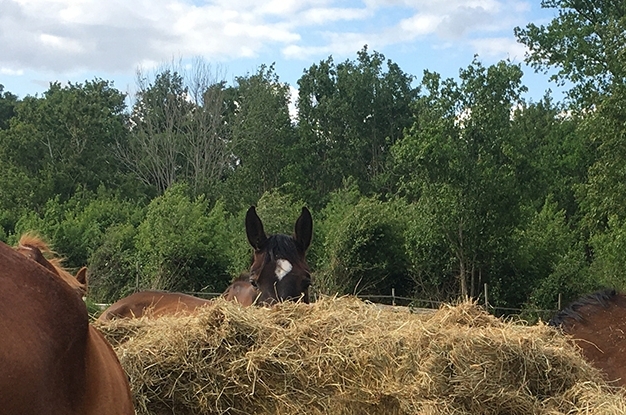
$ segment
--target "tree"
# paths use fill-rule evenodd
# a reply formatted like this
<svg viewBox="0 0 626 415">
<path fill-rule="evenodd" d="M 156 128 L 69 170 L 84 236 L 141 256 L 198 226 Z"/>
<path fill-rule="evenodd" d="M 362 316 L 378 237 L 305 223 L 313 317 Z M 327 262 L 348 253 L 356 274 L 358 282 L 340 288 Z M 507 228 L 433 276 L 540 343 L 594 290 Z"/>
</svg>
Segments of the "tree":
<svg viewBox="0 0 626 415">
<path fill-rule="evenodd" d="M 401 200 L 381 201 L 364 197 L 359 198 L 354 187 L 332 193 L 331 201 L 322 212 L 323 221 L 318 228 L 317 237 L 322 239 L 323 250 L 318 250 L 316 281 L 317 288 L 328 294 L 373 294 L 390 293 L 393 287 L 398 295 L 405 296 L 413 294 L 413 285 L 408 277 L 408 263 L 405 248 L 404 231 L 406 224 L 406 205 Z"/>
<path fill-rule="evenodd" d="M 361 190 L 366 193 L 375 191 L 377 181 L 386 172 L 390 148 L 402 135 L 404 129 L 412 124 L 413 118 L 411 106 L 419 91 L 411 85 L 413 77 L 404 73 L 398 65 L 376 52 L 370 53 L 365 46 L 357 55 L 357 60 L 335 64 L 332 57 L 310 67 L 298 81 L 299 90 L 298 109 L 298 144 L 294 149 L 290 166 L 294 179 L 303 193 L 314 189 L 315 199 L 320 200 L 321 196 L 341 187 L 344 179 L 353 177 Z"/>
<path fill-rule="evenodd" d="M 146 216 L 137 229 L 135 243 L 137 258 L 140 269 L 140 283 L 143 289 L 162 289 L 180 291 L 198 291 L 219 292 L 226 288 L 230 279 L 227 272 L 229 245 L 226 222 L 226 213 L 222 204 L 218 202 L 211 210 L 204 196 L 189 197 L 189 187 L 181 184 L 175 184 L 162 195 L 152 200 L 148 206 Z"/>
<path fill-rule="evenodd" d="M 552 68 L 557 68 L 556 74 L 552 75 L 552 79 L 559 81 L 569 80 L 575 85 L 569 96 L 586 102 L 586 106 L 597 105 L 601 96 L 606 96 L 615 85 L 623 85 L 626 78 L 626 67 L 623 63 L 626 50 L 626 6 L 622 0 L 542 0 L 541 7 L 558 9 L 558 16 L 546 26 L 530 23 L 524 28 L 515 27 L 515 34 L 520 42 L 526 45 L 531 50 L 526 60 L 537 69 L 547 71 Z"/>
<path fill-rule="evenodd" d="M 502 62 L 487 68 L 475 60 L 468 68 L 460 71 L 461 85 L 450 79 L 442 81 L 438 74 L 426 72 L 422 84 L 428 93 L 418 99 L 415 108 L 417 119 L 403 139 L 397 142 L 392 150 L 399 179 L 398 193 L 412 202 L 419 202 L 422 211 L 429 212 L 424 218 L 437 221 L 432 227 L 443 232 L 443 238 L 432 237 L 433 241 L 446 240 L 447 257 L 457 262 L 450 277 L 456 279 L 459 294 L 464 297 L 478 295 L 480 285 L 491 277 L 495 283 L 497 276 L 507 273 L 505 253 L 510 242 L 508 236 L 519 220 L 520 195 L 513 158 L 516 152 L 515 143 L 511 135 L 511 113 L 522 101 L 520 97 L 525 88 L 521 83 L 522 72 L 519 65 Z"/>
<path fill-rule="evenodd" d="M 236 160 L 234 171 L 227 183 L 228 188 L 237 190 L 235 197 L 242 207 L 254 204 L 264 193 L 277 188 L 285 183 L 283 171 L 288 161 L 287 153 L 294 140 L 294 131 L 289 112 L 290 90 L 287 84 L 281 83 L 272 66 L 261 66 L 255 75 L 236 77 L 236 85 L 229 91 L 233 112 L 229 121 L 231 129 L 231 150 Z"/>
<path fill-rule="evenodd" d="M 540 101 L 521 106 L 514 111 L 512 123 L 512 135 L 517 143 L 512 157 L 515 164 L 516 174 L 519 178 L 520 191 L 525 205 L 530 206 L 537 211 L 541 209 L 548 195 L 565 211 L 568 220 L 580 220 L 579 202 L 575 195 L 576 189 L 586 181 L 588 169 L 595 160 L 596 150 L 580 128 L 582 118 L 566 111 L 563 105 L 554 102 L 549 94 Z"/>
<path fill-rule="evenodd" d="M 196 61 L 190 74 L 174 66 L 162 68 L 151 82 L 140 70 L 137 74 L 138 90 L 131 117 L 131 133 L 127 143 L 118 143 L 118 156 L 142 183 L 154 187 L 159 195 L 178 181 L 188 181 L 194 194 L 210 193 L 223 177 L 230 165 L 230 156 L 227 150 L 228 138 L 224 121 L 224 82 L 216 79 L 209 66 L 200 61 Z"/>
<path fill-rule="evenodd" d="M 15 112 L 15 107 L 18 101 L 16 96 L 7 91 L 8 92 L 4 92 L 4 86 L 0 83 L 0 130 L 8 129 L 9 124 L 9 120 L 14 116 Z"/>
<path fill-rule="evenodd" d="M 4 194 L 1 203 L 9 203 L 17 198 L 23 207 L 42 207 L 46 200 L 54 195 L 59 195 L 65 201 L 79 188 L 95 191 L 102 183 L 108 187 L 118 187 L 124 180 L 124 170 L 114 156 L 114 143 L 124 139 L 126 134 L 125 97 L 107 81 L 95 80 L 81 84 L 69 84 L 65 86 L 55 83 L 40 97 L 28 97 L 16 104 L 14 115 L 8 129 L 0 132 L 0 155 L 4 163 L 0 178 Z M 28 189 L 27 194 L 19 186 Z"/>
</svg>

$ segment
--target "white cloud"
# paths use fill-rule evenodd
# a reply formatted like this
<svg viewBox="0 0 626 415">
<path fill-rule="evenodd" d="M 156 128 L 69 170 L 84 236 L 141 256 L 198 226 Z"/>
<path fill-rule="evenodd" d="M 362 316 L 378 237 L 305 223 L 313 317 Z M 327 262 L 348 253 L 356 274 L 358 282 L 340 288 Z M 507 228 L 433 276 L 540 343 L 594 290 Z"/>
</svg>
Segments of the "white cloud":
<svg viewBox="0 0 626 415">
<path fill-rule="evenodd" d="M 480 56 L 501 59 L 507 58 L 514 62 L 522 62 L 527 51 L 527 48 L 523 45 L 510 38 L 483 38 L 481 39 L 477 39 L 470 41 L 470 42 Z"/>
<path fill-rule="evenodd" d="M 24 71 L 20 70 L 13 70 L 8 68 L 4 68 L 0 67 L 0 74 L 3 75 L 16 76 L 20 76 L 24 74 Z"/>
<path fill-rule="evenodd" d="M 280 52 L 283 57 L 294 60 L 322 59 L 330 55 L 341 57 L 352 56 L 367 43 L 373 51 L 387 46 L 428 42 L 431 50 L 472 48 L 481 55 L 490 56 L 502 55 L 522 60 L 524 49 L 513 40 L 512 27 L 525 24 L 524 16 L 530 8 L 529 2 L 521 0 L 207 0 L 15 0 L 0 0 L 0 67 L 4 73 L 20 73 L 43 70 L 55 73 L 69 73 L 74 71 L 129 72 L 141 64 L 167 61 L 174 56 L 202 56 L 209 61 L 226 62 L 240 58 L 257 58 L 268 52 Z"/>
</svg>

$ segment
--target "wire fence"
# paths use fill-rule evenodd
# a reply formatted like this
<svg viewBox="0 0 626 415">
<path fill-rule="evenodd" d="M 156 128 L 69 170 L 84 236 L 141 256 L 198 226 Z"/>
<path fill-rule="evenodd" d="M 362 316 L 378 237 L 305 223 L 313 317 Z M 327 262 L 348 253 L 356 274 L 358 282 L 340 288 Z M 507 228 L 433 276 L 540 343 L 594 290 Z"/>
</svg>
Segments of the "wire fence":
<svg viewBox="0 0 626 415">
<path fill-rule="evenodd" d="M 394 306 L 406 307 L 410 309 L 436 309 L 445 304 L 449 304 L 450 302 L 414 297 L 397 296 L 393 287 L 390 294 L 379 294 L 365 295 L 357 294 L 356 297 L 363 300 L 378 304 Z M 524 316 L 528 317 L 532 320 L 538 319 L 547 320 L 561 309 L 561 298 L 560 293 L 556 309 L 551 309 L 518 308 L 495 306 L 489 303 L 488 298 L 488 288 L 485 284 L 483 296 L 479 299 L 478 303 L 483 306 L 486 310 L 492 314 L 500 316 Z M 220 297 L 223 293 L 205 292 L 183 292 L 187 294 L 201 298 L 210 299 Z M 94 304 L 103 310 L 111 304 Z M 313 301 L 317 301 L 317 296 L 314 292 L 313 297 Z"/>
</svg>

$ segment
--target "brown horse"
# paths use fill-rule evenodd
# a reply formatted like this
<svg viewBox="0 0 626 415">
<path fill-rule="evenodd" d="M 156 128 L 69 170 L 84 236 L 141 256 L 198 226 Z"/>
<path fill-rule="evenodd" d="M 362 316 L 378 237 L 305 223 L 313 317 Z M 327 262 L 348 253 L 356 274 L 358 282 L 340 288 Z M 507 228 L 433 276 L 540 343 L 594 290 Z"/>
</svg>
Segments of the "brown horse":
<svg viewBox="0 0 626 415">
<path fill-rule="evenodd" d="M 181 293 L 158 291 L 141 291 L 125 297 L 108 307 L 99 317 L 97 321 L 102 322 L 118 318 L 139 318 L 145 316 L 151 316 L 156 317 L 166 315 L 176 315 L 174 314 L 186 315 L 193 312 L 198 308 L 211 303 L 212 301 Z"/>
<path fill-rule="evenodd" d="M 32 233 L 25 233 L 20 238 L 18 245 L 15 249 L 20 253 L 36 262 L 68 282 L 81 296 L 85 296 L 87 291 L 87 267 L 82 267 L 74 278 L 62 265 L 62 259 L 54 257 L 48 260 L 44 254 L 50 255 L 54 253 L 47 244 L 38 236 Z"/>
<path fill-rule="evenodd" d="M 228 287 L 222 296 L 228 301 L 236 301 L 245 306 L 256 304 L 270 305 L 274 303 L 287 300 L 309 302 L 308 289 L 311 283 L 310 271 L 306 261 L 305 255 L 312 239 L 312 216 L 305 206 L 296 222 L 293 236 L 279 234 L 267 236 L 264 231 L 263 225 L 253 206 L 247 212 L 245 221 L 247 238 L 254 250 L 253 262 L 249 273 L 244 273 Z M 138 318 L 145 315 L 158 316 L 176 314 L 188 314 L 207 304 L 211 301 L 180 293 L 173 293 L 154 291 L 142 291 L 121 299 L 107 308 L 97 320 L 101 322 L 116 318 Z"/>
<path fill-rule="evenodd" d="M 37 415 L 43 414 L 92 415 L 100 414 L 117 415 L 134 415 L 134 410 L 127 378 L 112 348 L 97 330 L 90 325 L 85 304 L 75 290 L 75 278 L 68 279 L 50 271 L 0 242 L 0 363 L 0 412 L 8 414 Z"/>
<path fill-rule="evenodd" d="M 585 296 L 558 313 L 549 321 L 549 325 L 561 328 L 564 333 L 571 335 L 585 357 L 591 364 L 605 373 L 608 380 L 620 386 L 626 386 L 626 296 L 613 290 L 604 290 Z"/>
</svg>

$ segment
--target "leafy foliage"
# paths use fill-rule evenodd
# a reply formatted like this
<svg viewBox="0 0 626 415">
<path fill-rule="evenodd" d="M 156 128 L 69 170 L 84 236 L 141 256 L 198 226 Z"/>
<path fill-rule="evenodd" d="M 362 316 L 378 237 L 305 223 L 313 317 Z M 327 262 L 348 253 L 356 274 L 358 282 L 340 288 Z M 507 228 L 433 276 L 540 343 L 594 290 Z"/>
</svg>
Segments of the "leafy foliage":
<svg viewBox="0 0 626 415">
<path fill-rule="evenodd" d="M 203 196 L 193 199 L 188 196 L 189 188 L 184 185 L 174 185 L 162 195 L 152 200 L 147 209 L 146 217 L 138 227 L 135 241 L 140 270 L 140 284 L 142 288 L 156 289 L 202 291 L 214 292 L 225 289 L 230 279 L 227 273 L 227 255 L 229 238 L 226 232 L 226 212 L 219 202 L 211 210 Z"/>
<path fill-rule="evenodd" d="M 323 268 L 319 271 L 317 285 L 324 291 L 328 292 L 369 294 L 390 293 L 393 287 L 398 295 L 408 295 L 412 293 L 412 287 L 407 276 L 407 260 L 404 248 L 404 239 L 402 221 L 404 204 L 398 201 L 382 202 L 368 198 L 362 198 L 355 204 L 351 206 L 341 200 L 341 192 L 336 194 L 324 213 L 326 218 L 324 241 L 325 258 L 321 264 Z"/>
</svg>

